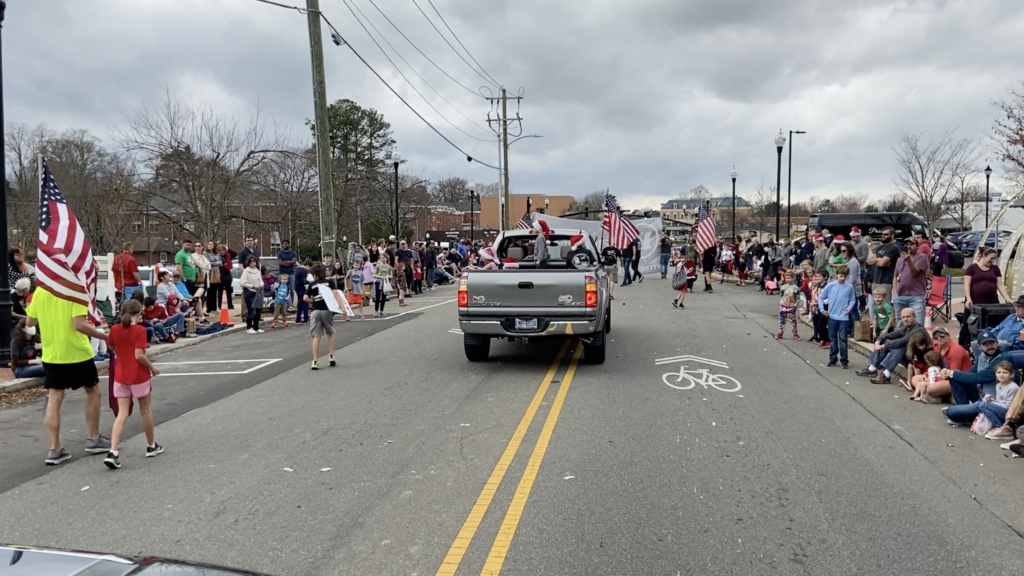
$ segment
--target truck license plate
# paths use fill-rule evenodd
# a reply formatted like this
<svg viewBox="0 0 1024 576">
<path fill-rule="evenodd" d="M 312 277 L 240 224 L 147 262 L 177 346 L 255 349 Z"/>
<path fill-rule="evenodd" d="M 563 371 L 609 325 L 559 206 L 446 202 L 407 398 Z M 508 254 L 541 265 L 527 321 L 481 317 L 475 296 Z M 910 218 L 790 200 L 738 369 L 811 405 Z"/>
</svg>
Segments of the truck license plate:
<svg viewBox="0 0 1024 576">
<path fill-rule="evenodd" d="M 515 321 L 515 330 L 536 330 L 538 327 L 538 319 L 521 319 L 517 318 Z"/>
</svg>

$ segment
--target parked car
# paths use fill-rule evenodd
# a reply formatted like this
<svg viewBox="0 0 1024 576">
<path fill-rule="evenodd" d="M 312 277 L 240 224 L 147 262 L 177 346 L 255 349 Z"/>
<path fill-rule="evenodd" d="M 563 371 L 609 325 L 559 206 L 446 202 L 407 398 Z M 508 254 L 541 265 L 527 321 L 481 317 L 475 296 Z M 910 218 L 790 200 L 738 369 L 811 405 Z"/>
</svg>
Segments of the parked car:
<svg viewBox="0 0 1024 576">
<path fill-rule="evenodd" d="M 0 543 L 0 576 L 8 574 L 21 575 L 70 576 L 76 575 L 129 576 L 139 575 L 224 576 L 266 576 L 249 571 L 147 556 L 127 556 L 29 546 L 5 545 Z"/>
<path fill-rule="evenodd" d="M 961 245 L 961 251 L 967 256 L 972 256 L 977 251 L 983 232 L 973 232 L 963 238 Z M 999 244 L 997 250 L 1001 252 L 1013 231 L 1005 230 L 999 232 Z M 991 232 L 988 236 L 984 245 L 991 248 L 996 248 L 996 237 L 995 232 Z"/>
</svg>

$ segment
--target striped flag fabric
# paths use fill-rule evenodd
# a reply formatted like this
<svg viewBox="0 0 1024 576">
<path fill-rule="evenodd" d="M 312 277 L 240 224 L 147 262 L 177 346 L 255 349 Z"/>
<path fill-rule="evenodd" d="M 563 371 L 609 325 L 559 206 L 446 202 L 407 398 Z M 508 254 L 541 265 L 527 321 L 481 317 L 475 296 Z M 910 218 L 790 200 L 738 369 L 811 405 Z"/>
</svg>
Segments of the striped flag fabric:
<svg viewBox="0 0 1024 576">
<path fill-rule="evenodd" d="M 609 244 L 621 249 L 625 248 L 637 238 L 639 237 L 639 232 L 635 225 L 627 218 L 623 217 L 614 203 L 610 195 L 606 195 L 604 219 L 603 226 L 609 233 Z"/>
<path fill-rule="evenodd" d="M 533 223 L 528 211 L 527 211 L 517 223 L 513 229 L 524 229 L 528 230 L 533 228 Z"/>
<path fill-rule="evenodd" d="M 101 319 L 96 303 L 97 283 L 97 271 L 90 244 L 79 222 L 59 190 L 53 176 L 44 159 L 39 160 L 40 182 L 39 235 L 37 250 L 36 278 L 38 286 L 59 298 L 79 303 L 88 308 L 90 320 L 99 323 Z"/>
<path fill-rule="evenodd" d="M 716 230 L 714 220 L 706 204 L 701 204 L 698 212 L 698 216 L 696 224 L 696 236 L 695 247 L 698 252 L 703 252 L 715 246 L 716 242 Z"/>
</svg>

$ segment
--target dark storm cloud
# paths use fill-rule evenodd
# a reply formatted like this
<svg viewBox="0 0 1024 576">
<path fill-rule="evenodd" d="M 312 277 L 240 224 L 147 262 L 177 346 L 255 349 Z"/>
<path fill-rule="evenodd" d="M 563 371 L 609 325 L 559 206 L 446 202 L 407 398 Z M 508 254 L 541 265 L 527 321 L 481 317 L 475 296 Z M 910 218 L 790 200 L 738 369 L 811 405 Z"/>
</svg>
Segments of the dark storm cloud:
<svg viewBox="0 0 1024 576">
<path fill-rule="evenodd" d="M 654 0 L 574 2 L 555 0 L 477 2 L 434 0 L 439 9 L 480 63 L 514 93 L 524 86 L 524 133 L 545 135 L 512 145 L 511 172 L 515 192 L 576 193 L 607 187 L 637 204 L 651 204 L 702 183 L 724 194 L 733 163 L 740 172 L 740 192 L 775 179 L 774 137 L 779 128 L 808 130 L 794 145 L 795 197 L 854 191 L 881 195 L 891 192 L 894 166 L 891 147 L 902 131 L 983 136 L 993 117 L 989 101 L 1024 78 L 1018 63 L 1024 60 L 1024 5 L 1014 0 L 946 1 L 756 1 Z M 251 0 L 95 0 L 75 2 L 13 0 L 5 28 L 7 119 L 87 128 L 102 136 L 143 102 L 157 103 L 164 85 L 179 97 L 208 101 L 229 115 L 244 118 L 257 103 L 300 139 L 309 136 L 302 124 L 312 111 L 305 17 Z M 468 163 L 409 112 L 348 50 L 326 42 L 325 51 L 330 99 L 347 97 L 382 112 L 393 125 L 400 149 L 415 173 L 433 177 L 457 174 L 483 182 L 496 181 L 495 171 Z M 471 90 L 465 91 L 428 63 L 397 34 L 367 0 L 351 0 L 426 79 L 467 116 L 483 125 L 490 105 L 474 92 L 485 82 L 446 45 L 409 0 L 374 0 L 413 42 Z M 491 132 L 470 123 L 436 96 L 388 50 L 390 55 L 443 115 L 483 143 L 458 132 L 436 114 L 404 82 L 363 32 L 342 0 L 321 0 L 322 8 L 350 42 L 418 111 L 467 152 L 494 165 L 498 151 Z M 427 0 L 416 0 L 443 31 Z"/>
</svg>

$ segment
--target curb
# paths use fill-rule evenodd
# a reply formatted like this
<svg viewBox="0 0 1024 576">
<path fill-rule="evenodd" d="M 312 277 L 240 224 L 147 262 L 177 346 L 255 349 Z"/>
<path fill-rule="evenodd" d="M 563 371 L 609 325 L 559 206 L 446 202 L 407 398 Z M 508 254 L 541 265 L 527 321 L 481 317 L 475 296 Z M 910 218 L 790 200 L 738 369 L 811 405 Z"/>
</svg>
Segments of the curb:
<svg viewBox="0 0 1024 576">
<path fill-rule="evenodd" d="M 848 349 L 858 353 L 865 357 L 869 357 L 873 351 L 872 347 L 868 343 L 852 340 L 852 338 L 848 338 Z M 799 320 L 807 326 L 813 327 L 810 317 L 798 314 Z M 896 373 L 905 378 L 907 377 L 906 368 L 901 364 L 896 367 Z"/>
<path fill-rule="evenodd" d="M 146 356 L 153 358 L 199 344 L 239 330 L 244 329 L 244 325 L 238 324 L 211 335 L 200 336 L 196 338 L 182 338 L 177 342 L 157 348 L 151 348 Z M 0 393 L 18 391 L 42 385 L 43 377 L 15 379 L 5 384 L 0 384 Z M 108 367 L 109 361 L 96 362 L 98 370 L 102 371 Z"/>
</svg>

